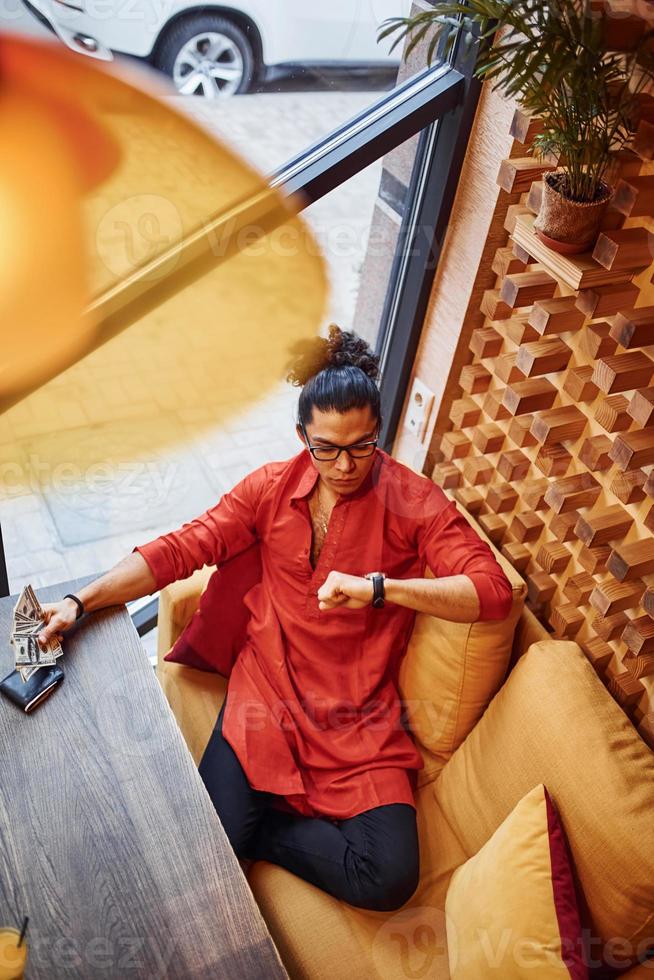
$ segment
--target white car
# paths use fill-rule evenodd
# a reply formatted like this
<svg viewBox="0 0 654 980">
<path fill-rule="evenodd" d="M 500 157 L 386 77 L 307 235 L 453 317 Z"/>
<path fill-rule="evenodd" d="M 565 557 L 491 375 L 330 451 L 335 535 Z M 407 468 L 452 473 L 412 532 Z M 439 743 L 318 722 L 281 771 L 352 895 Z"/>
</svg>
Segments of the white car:
<svg viewBox="0 0 654 980">
<path fill-rule="evenodd" d="M 409 14 L 410 0 L 296 0 L 242 0 L 228 6 L 209 1 L 198 5 L 191 0 L 22 0 L 27 8 L 50 27 L 71 49 L 100 59 L 111 59 L 114 52 L 142 58 L 171 76 L 179 93 L 221 97 L 247 92 L 256 84 L 295 66 L 335 68 L 391 68 L 399 64 L 399 47 L 390 55 L 391 39 L 377 43 L 377 30 L 385 18 Z"/>
</svg>

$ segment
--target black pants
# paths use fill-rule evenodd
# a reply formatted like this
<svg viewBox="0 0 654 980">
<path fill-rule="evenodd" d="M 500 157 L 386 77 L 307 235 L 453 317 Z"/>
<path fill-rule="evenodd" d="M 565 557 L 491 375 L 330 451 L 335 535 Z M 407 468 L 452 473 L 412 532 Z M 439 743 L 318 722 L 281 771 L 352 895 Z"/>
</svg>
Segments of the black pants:
<svg viewBox="0 0 654 980">
<path fill-rule="evenodd" d="M 237 857 L 264 860 L 280 865 L 339 899 L 358 907 L 379 911 L 396 910 L 406 903 L 417 887 L 419 875 L 419 853 L 415 809 L 408 804 L 396 803 L 375 807 L 348 819 L 315 818 L 283 812 L 269 806 L 275 795 L 252 789 L 235 753 L 221 733 L 225 701 L 199 766 L 199 771 Z"/>
</svg>

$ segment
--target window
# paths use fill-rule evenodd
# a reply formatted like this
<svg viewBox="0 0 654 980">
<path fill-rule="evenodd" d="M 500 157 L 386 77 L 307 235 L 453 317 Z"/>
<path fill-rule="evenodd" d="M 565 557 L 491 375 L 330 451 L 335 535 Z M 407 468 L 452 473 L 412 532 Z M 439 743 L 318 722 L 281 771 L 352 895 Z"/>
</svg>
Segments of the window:
<svg viewBox="0 0 654 980">
<path fill-rule="evenodd" d="M 198 98 L 186 107 L 225 136 L 272 170 L 272 182 L 286 192 L 305 196 L 305 215 L 323 245 L 336 287 L 328 318 L 359 331 L 382 355 L 385 426 L 381 444 L 388 449 L 392 440 L 475 109 L 478 87 L 471 79 L 473 52 L 458 52 L 426 69 L 421 63 L 425 51 L 416 50 L 410 64 L 403 65 L 395 88 L 362 93 L 356 111 L 348 118 L 334 115 L 312 144 L 283 162 L 281 150 L 293 143 L 292 112 L 286 120 L 290 143 L 277 140 L 278 157 L 267 150 L 264 111 L 251 126 L 264 137 L 254 141 L 239 104 L 258 95 L 219 102 L 219 110 Z M 286 384 L 266 401 L 232 419 L 212 436 L 192 441 L 193 416 L 175 420 L 189 436 L 167 460 L 169 482 L 146 464 L 134 478 L 124 473 L 125 497 L 114 479 L 96 482 L 92 492 L 73 483 L 46 498 L 33 492 L 28 479 L 15 486 L 6 477 L 0 481 L 0 512 L 9 576 L 5 571 L 4 593 L 18 591 L 28 580 L 36 587 L 87 574 L 101 574 L 138 544 L 171 529 L 205 509 L 245 473 L 269 458 L 286 458 L 298 449 L 292 415 L 297 393 Z M 148 428 L 126 415 L 124 438 L 142 440 L 147 464 Z M 152 603 L 141 603 L 135 618 L 142 633 L 156 621 Z M 94 437 L 88 432 L 56 433 L 59 440 Z M 98 441 L 98 464 L 107 449 Z M 283 96 L 275 92 L 261 95 L 265 100 Z M 270 428 L 277 432 L 271 444 Z"/>
</svg>

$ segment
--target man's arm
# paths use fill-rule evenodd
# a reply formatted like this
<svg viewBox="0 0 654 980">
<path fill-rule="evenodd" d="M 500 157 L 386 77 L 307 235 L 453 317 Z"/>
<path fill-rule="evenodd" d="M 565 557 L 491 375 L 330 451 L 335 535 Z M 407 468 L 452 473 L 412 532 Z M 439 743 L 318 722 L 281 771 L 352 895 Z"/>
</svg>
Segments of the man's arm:
<svg viewBox="0 0 654 980">
<path fill-rule="evenodd" d="M 446 498 L 441 488 L 432 483 L 431 494 L 435 502 L 442 497 L 444 505 L 440 511 L 435 509 L 433 518 L 419 522 L 417 541 L 418 550 L 436 579 L 417 580 L 419 592 L 444 612 L 427 609 L 433 615 L 459 622 L 502 620 L 509 615 L 513 602 L 513 588 L 487 541 L 483 540 L 456 506 L 455 502 Z M 411 608 L 422 608 L 410 603 Z M 470 590 L 475 592 L 476 602 Z"/>
<path fill-rule="evenodd" d="M 115 604 L 126 603 L 156 591 L 154 575 L 146 561 L 138 552 L 134 552 L 121 560 L 108 571 L 77 591 L 77 596 L 82 602 L 87 613 Z M 36 638 L 43 649 L 51 637 L 58 637 L 77 620 L 78 605 L 71 599 L 63 599 L 58 602 L 42 604 L 46 624 Z"/>
<path fill-rule="evenodd" d="M 256 513 L 259 500 L 267 479 L 268 463 L 244 478 L 230 491 L 224 494 L 216 505 L 177 530 L 135 547 L 132 552 L 106 573 L 81 589 L 78 593 L 87 613 L 115 604 L 125 603 L 160 590 L 173 581 L 190 576 L 196 569 L 224 561 L 244 550 L 256 540 Z M 43 604 L 47 622 L 37 638 L 43 647 L 52 636 L 59 636 L 75 622 L 78 608 L 72 599 L 63 599 L 58 602 Z"/>
<path fill-rule="evenodd" d="M 237 483 L 234 488 L 223 495 L 217 504 L 192 521 L 185 523 L 178 529 L 144 544 L 135 546 L 132 552 L 139 552 L 151 569 L 154 578 L 155 590 L 160 590 L 172 582 L 186 578 L 205 565 L 216 565 L 228 560 L 252 545 L 257 539 L 256 522 L 258 509 L 262 494 L 268 482 L 269 464 L 264 464 Z"/>
<path fill-rule="evenodd" d="M 404 580 L 386 578 L 384 583 L 386 601 L 397 604 L 444 619 L 456 622 L 475 622 L 480 616 L 480 604 L 477 591 L 471 579 L 466 574 L 458 574 L 434 579 L 421 578 Z"/>
<path fill-rule="evenodd" d="M 417 523 L 416 548 L 436 578 L 385 579 L 385 593 L 387 601 L 454 622 L 470 622 L 505 619 L 511 611 L 513 600 L 512 586 L 489 546 L 448 499 L 440 509 L 438 497 L 444 492 L 434 484 L 426 487 L 434 506 L 426 509 L 434 515 Z M 333 570 L 317 592 L 320 610 L 326 610 L 339 606 L 359 608 L 371 602 L 373 591 L 372 582 L 364 577 L 350 575 Z"/>
<path fill-rule="evenodd" d="M 111 605 L 127 603 L 156 591 L 154 575 L 142 555 L 137 552 L 133 552 L 124 558 L 104 574 L 85 586 L 76 593 L 83 603 L 86 612 L 92 612 Z"/>
<path fill-rule="evenodd" d="M 480 616 L 480 606 L 477 590 L 469 577 L 463 573 L 436 579 L 419 578 L 415 579 L 385 579 L 385 595 L 386 601 L 455 622 L 475 622 Z M 372 580 L 332 570 L 317 593 L 320 610 L 326 610 L 340 606 L 351 608 L 360 608 L 371 603 L 373 596 Z"/>
</svg>

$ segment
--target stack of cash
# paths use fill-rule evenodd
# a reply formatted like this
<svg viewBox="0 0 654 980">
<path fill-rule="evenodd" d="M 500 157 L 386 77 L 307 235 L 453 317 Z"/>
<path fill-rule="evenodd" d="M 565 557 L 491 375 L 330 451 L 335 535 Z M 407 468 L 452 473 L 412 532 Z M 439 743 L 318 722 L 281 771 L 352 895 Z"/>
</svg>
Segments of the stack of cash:
<svg viewBox="0 0 654 980">
<path fill-rule="evenodd" d="M 41 647 L 36 636 L 46 623 L 45 614 L 32 588 L 28 583 L 23 589 L 13 611 L 13 623 L 10 641 L 15 651 L 15 665 L 24 683 L 41 667 L 54 664 L 57 658 L 63 654 L 63 650 L 56 637 L 52 637 L 45 647 Z"/>
</svg>

